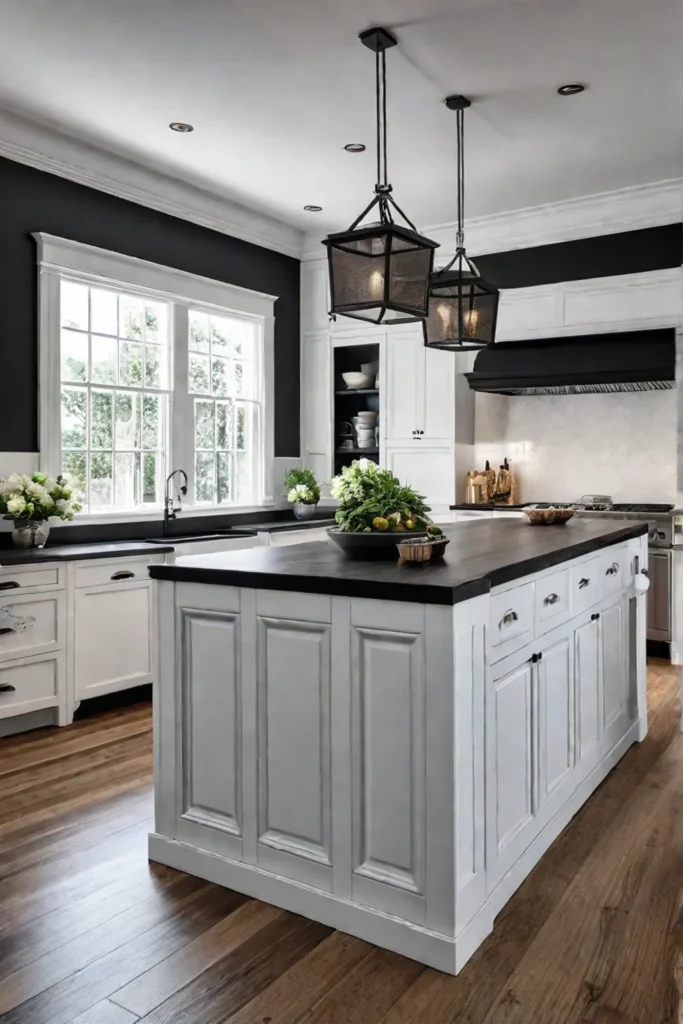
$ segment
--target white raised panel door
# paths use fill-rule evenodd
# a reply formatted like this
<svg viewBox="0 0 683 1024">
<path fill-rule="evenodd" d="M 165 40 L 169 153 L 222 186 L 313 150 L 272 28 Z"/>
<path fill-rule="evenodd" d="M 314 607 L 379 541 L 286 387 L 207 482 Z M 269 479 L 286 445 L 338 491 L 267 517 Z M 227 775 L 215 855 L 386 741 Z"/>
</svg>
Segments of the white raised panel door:
<svg viewBox="0 0 683 1024">
<path fill-rule="evenodd" d="M 557 640 L 542 650 L 536 667 L 538 690 L 539 808 L 549 801 L 571 777 L 574 761 L 574 702 L 573 655 L 571 637 L 567 636 Z"/>
<path fill-rule="evenodd" d="M 426 843 L 425 768 L 425 693 L 424 648 L 421 616 L 418 609 L 412 632 L 404 629 L 410 622 L 396 620 L 397 629 L 372 625 L 373 619 L 352 612 L 351 655 L 351 786 L 352 808 L 352 899 L 390 914 L 394 913 L 420 924 L 425 922 L 425 859 Z"/>
<path fill-rule="evenodd" d="M 152 682 L 154 670 L 153 641 L 153 582 L 147 580 L 80 588 L 75 591 L 74 652 L 74 684 L 76 701 Z"/>
<path fill-rule="evenodd" d="M 386 394 L 383 398 L 383 413 L 385 420 L 382 430 L 388 445 L 415 440 L 417 429 L 423 429 L 424 399 L 424 349 L 421 333 L 388 332 L 386 344 Z"/>
<path fill-rule="evenodd" d="M 329 325 L 329 275 L 327 259 L 301 262 L 301 323 L 303 332 L 319 329 L 326 329 Z"/>
<path fill-rule="evenodd" d="M 425 444 L 437 444 L 450 445 L 453 439 L 455 420 L 455 405 L 454 400 L 455 386 L 456 360 L 451 352 L 428 350 L 423 347 L 423 380 L 421 388 L 422 413 L 420 426 L 424 431 L 423 440 Z"/>
<path fill-rule="evenodd" d="M 622 599 L 600 613 L 599 627 L 601 650 L 604 743 L 610 749 L 621 737 L 629 725 L 628 695 L 629 685 L 629 647 L 626 626 L 626 601 Z"/>
<path fill-rule="evenodd" d="M 518 655 L 514 655 L 497 665 L 487 703 L 487 769 L 487 885 L 490 891 L 514 864 L 530 841 L 536 800 L 534 777 L 535 773 L 534 714 L 535 669 L 528 654 L 520 663 Z"/>
<path fill-rule="evenodd" d="M 302 396 L 303 422 L 302 439 L 304 456 L 313 454 L 322 455 L 330 455 L 331 419 L 332 397 L 330 376 L 331 370 L 331 347 L 328 332 L 304 336 L 302 356 Z"/>
<path fill-rule="evenodd" d="M 577 759 L 582 762 L 596 749 L 601 737 L 603 716 L 601 688 L 600 651 L 598 618 L 593 614 L 581 625 L 577 627 L 574 633 L 574 656 L 577 723 L 576 727 Z"/>
<path fill-rule="evenodd" d="M 386 448 L 386 465 L 403 484 L 408 485 L 425 497 L 427 505 L 445 512 L 454 500 L 454 456 L 451 449 L 441 448 L 428 448 L 417 440 L 412 446 L 400 448 Z"/>
<path fill-rule="evenodd" d="M 257 695 L 258 815 L 257 863 L 261 868 L 329 891 L 332 886 L 331 848 L 332 836 L 331 804 L 330 641 L 330 623 L 293 620 L 285 617 L 287 603 L 296 595 L 282 594 L 276 600 L 282 606 L 283 616 L 259 615 L 257 626 Z"/>
<path fill-rule="evenodd" d="M 177 833 L 179 839 L 194 843 L 214 852 L 241 859 L 242 847 L 242 747 L 241 742 L 242 678 L 240 648 L 240 614 L 234 611 L 197 609 L 188 600 L 188 607 L 181 606 L 178 613 L 179 645 L 175 648 L 180 691 L 177 704 L 182 710 L 182 734 L 177 738 L 180 782 Z"/>
</svg>

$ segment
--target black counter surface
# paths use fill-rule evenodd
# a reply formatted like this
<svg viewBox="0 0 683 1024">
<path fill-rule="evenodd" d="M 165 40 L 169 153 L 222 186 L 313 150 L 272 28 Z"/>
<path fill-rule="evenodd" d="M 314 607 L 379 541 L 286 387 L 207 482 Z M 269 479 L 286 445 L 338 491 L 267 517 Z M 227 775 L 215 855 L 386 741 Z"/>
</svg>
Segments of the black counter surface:
<svg viewBox="0 0 683 1024">
<path fill-rule="evenodd" d="M 490 504 L 461 503 L 449 505 L 449 509 L 453 510 L 482 511 L 520 511 L 527 507 L 529 503 L 519 504 Z"/>
<path fill-rule="evenodd" d="M 0 551 L 0 567 L 31 563 L 90 559 L 164 554 L 174 551 L 173 544 L 156 544 L 134 541 L 54 545 L 39 549 L 26 549 L 10 548 Z"/>
<path fill-rule="evenodd" d="M 647 533 L 647 524 L 638 522 L 575 519 L 562 526 L 531 526 L 526 520 L 501 518 L 494 520 L 477 520 L 445 527 L 444 532 L 450 541 L 444 561 L 416 566 L 398 566 L 394 561 L 380 562 L 355 561 L 346 558 L 332 542 L 312 542 L 281 548 L 253 548 L 241 551 L 187 557 L 176 563 L 150 566 L 150 576 L 158 579 L 189 582 L 447 605 L 452 605 L 487 592 L 494 587 Z"/>
<path fill-rule="evenodd" d="M 270 521 L 259 523 L 247 523 L 244 528 L 255 532 L 267 532 L 269 533 L 317 528 L 331 527 L 335 525 L 335 521 L 333 517 L 326 518 L 314 518 L 310 520 L 299 521 L 293 518 L 289 520 Z"/>
</svg>

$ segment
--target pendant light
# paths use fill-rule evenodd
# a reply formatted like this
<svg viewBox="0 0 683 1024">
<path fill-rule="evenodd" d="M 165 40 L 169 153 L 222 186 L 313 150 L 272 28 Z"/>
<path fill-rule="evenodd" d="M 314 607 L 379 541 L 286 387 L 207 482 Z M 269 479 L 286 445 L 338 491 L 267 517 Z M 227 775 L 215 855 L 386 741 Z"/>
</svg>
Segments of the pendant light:
<svg viewBox="0 0 683 1024">
<path fill-rule="evenodd" d="M 424 343 L 428 348 L 443 349 L 456 352 L 478 350 L 494 342 L 499 295 L 495 288 L 483 280 L 476 266 L 466 255 L 464 240 L 464 110 L 472 104 L 464 96 L 450 96 L 445 101 L 448 108 L 456 111 L 457 123 L 457 228 L 455 257 L 447 266 L 433 274 L 430 285 L 429 313 L 423 323 Z"/>
<path fill-rule="evenodd" d="M 420 234 L 393 199 L 387 170 L 386 77 L 386 50 L 396 45 L 397 39 L 386 29 L 376 28 L 360 33 L 361 42 L 376 53 L 377 180 L 374 199 L 346 231 L 330 234 L 323 244 L 327 247 L 331 290 L 331 312 L 373 323 L 402 323 L 423 320 L 428 310 L 429 284 L 433 269 L 434 251 L 438 244 Z M 371 223 L 362 223 L 375 207 L 379 219 Z M 394 212 L 399 215 L 404 223 L 395 223 Z"/>
</svg>

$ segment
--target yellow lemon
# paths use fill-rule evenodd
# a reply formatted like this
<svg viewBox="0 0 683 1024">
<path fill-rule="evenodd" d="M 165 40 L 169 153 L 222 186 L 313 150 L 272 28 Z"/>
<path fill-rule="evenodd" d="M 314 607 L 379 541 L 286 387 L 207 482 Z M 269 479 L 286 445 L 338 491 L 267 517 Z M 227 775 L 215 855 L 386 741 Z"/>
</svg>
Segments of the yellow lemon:
<svg viewBox="0 0 683 1024">
<path fill-rule="evenodd" d="M 387 519 L 382 517 L 375 517 L 372 522 L 372 526 L 375 530 L 384 531 L 388 529 L 389 524 Z"/>
</svg>

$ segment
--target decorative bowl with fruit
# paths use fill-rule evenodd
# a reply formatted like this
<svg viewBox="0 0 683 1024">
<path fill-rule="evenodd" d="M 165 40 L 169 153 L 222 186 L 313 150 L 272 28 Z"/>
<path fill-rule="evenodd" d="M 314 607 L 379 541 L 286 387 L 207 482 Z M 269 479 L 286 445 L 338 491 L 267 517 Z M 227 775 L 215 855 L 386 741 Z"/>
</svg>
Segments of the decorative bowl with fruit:
<svg viewBox="0 0 683 1024">
<path fill-rule="evenodd" d="M 381 468 L 369 459 L 359 459 L 346 468 L 332 481 L 332 494 L 341 504 L 335 515 L 337 526 L 328 531 L 328 536 L 350 557 L 361 559 L 390 559 L 397 557 L 397 544 L 402 540 L 410 538 L 428 538 L 431 531 L 436 530 L 429 517 L 430 508 L 412 488 L 403 485 L 389 470 Z"/>
</svg>

